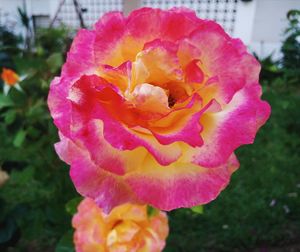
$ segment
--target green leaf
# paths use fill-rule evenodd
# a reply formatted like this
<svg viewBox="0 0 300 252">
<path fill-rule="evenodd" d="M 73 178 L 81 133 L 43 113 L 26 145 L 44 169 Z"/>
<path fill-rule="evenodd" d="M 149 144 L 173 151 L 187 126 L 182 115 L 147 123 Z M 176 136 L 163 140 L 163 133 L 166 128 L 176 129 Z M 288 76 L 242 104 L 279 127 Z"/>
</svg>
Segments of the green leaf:
<svg viewBox="0 0 300 252">
<path fill-rule="evenodd" d="M 12 171 L 9 182 L 16 184 L 22 185 L 27 183 L 28 185 L 28 181 L 30 181 L 32 182 L 34 174 L 34 172 L 35 172 L 33 167 L 28 167 L 20 171 L 14 170 Z"/>
<path fill-rule="evenodd" d="M 50 71 L 53 73 L 57 71 L 61 66 L 63 63 L 63 58 L 61 53 L 54 53 L 50 55 L 46 61 L 50 68 Z"/>
<path fill-rule="evenodd" d="M 78 205 L 82 200 L 84 198 L 80 197 L 76 197 L 67 202 L 66 207 L 65 205 L 66 210 L 69 214 L 74 215 L 77 211 L 77 207 Z"/>
<path fill-rule="evenodd" d="M 157 209 L 153 207 L 148 205 L 147 207 L 147 211 L 148 217 L 151 217 L 157 214 L 158 212 L 158 210 Z"/>
<path fill-rule="evenodd" d="M 24 141 L 26 136 L 26 132 L 22 129 L 20 129 L 17 133 L 14 139 L 13 144 L 16 147 L 21 147 L 21 145 L 22 145 Z"/>
<path fill-rule="evenodd" d="M 4 119 L 6 124 L 9 125 L 15 121 L 16 115 L 17 114 L 15 110 L 8 110 L 5 114 L 5 115 Z"/>
<path fill-rule="evenodd" d="M 204 209 L 203 206 L 204 205 L 200 205 L 198 206 L 197 206 L 190 208 L 192 211 L 198 214 L 203 214 Z"/>
<path fill-rule="evenodd" d="M 6 96 L 2 94 L 0 94 L 0 109 L 4 108 L 5 107 L 9 107 L 14 105 L 13 101 L 7 96 Z"/>
<path fill-rule="evenodd" d="M 41 133 L 40 130 L 37 129 L 32 126 L 31 126 L 29 127 L 28 127 L 27 131 L 27 135 L 33 138 L 37 138 L 40 134 Z"/>
<path fill-rule="evenodd" d="M 60 240 L 56 247 L 55 252 L 75 252 L 73 242 L 73 230 L 69 230 L 68 232 L 64 234 L 62 238 Z"/>
</svg>

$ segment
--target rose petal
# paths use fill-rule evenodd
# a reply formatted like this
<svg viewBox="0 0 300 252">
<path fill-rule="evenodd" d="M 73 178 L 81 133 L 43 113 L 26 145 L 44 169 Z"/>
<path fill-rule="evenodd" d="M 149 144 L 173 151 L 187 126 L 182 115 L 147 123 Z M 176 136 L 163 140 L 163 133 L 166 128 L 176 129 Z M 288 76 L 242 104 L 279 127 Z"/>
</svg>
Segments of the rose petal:
<svg viewBox="0 0 300 252">
<path fill-rule="evenodd" d="M 258 130 L 267 120 L 270 114 L 270 106 L 265 102 L 261 100 L 260 101 L 261 91 L 259 84 L 253 85 L 244 88 L 235 94 L 233 98 L 228 105 L 225 106 L 222 111 L 215 113 L 209 113 L 200 118 L 204 129 L 201 135 L 203 136 L 204 142 L 203 146 L 194 149 L 189 152 L 185 152 L 185 156 L 190 160 L 199 165 L 206 167 L 214 167 L 223 164 L 233 152 L 237 148 L 242 145 L 253 143 L 256 134 Z"/>
<path fill-rule="evenodd" d="M 230 101 L 233 95 L 239 90 L 250 83 L 257 83 L 259 78 L 260 65 L 253 56 L 249 54 L 242 48 L 239 40 L 235 40 L 230 38 L 219 25 L 211 21 L 205 21 L 190 37 L 190 41 L 193 45 L 198 47 L 201 52 L 201 69 L 212 77 L 217 77 L 216 85 L 220 88 L 220 91 L 217 98 L 218 100 L 226 103 Z"/>
<path fill-rule="evenodd" d="M 176 54 L 176 50 L 174 50 L 174 44 L 158 40 L 155 40 L 145 46 L 145 49 L 138 54 L 134 63 L 133 64 L 132 80 L 133 84 L 132 89 L 138 84 L 147 83 L 151 84 L 162 85 L 168 82 L 173 81 L 179 81 L 183 79 L 182 71 L 180 68 L 179 62 Z"/>
<path fill-rule="evenodd" d="M 200 122 L 200 118 L 207 108 L 208 107 L 202 108 L 202 103 L 201 98 L 196 93 L 192 98 L 190 102 L 183 108 L 177 109 L 170 112 L 170 113 L 159 120 L 155 121 L 150 129 L 152 133 L 161 144 L 169 144 L 182 141 L 194 147 L 196 146 L 200 146 L 204 143 L 200 135 L 202 128 Z M 162 127 L 158 127 L 161 125 Z"/>
<path fill-rule="evenodd" d="M 160 88 L 161 87 L 151 85 L 147 83 L 145 83 L 137 85 L 133 91 L 132 96 L 133 96 L 132 101 L 136 106 L 139 110 L 152 113 L 164 114 L 169 113 L 170 109 L 168 105 L 168 97 L 164 89 Z"/>
<path fill-rule="evenodd" d="M 197 205 L 208 203 L 217 197 L 220 192 L 224 189 L 229 182 L 230 176 L 233 171 L 237 169 L 239 165 L 237 160 L 233 154 L 228 161 L 228 162 L 218 167 L 207 169 L 193 164 L 176 162 L 167 167 L 164 167 L 153 165 L 153 160 L 149 159 L 145 160 L 143 167 L 143 169 L 131 173 L 126 176 L 126 180 L 134 192 L 140 200 L 148 203 L 157 208 L 168 211 L 180 207 L 191 207 Z"/>
<path fill-rule="evenodd" d="M 80 80 L 75 83 L 69 95 L 72 102 L 73 131 L 84 127 L 89 120 L 98 119 L 102 120 L 104 124 L 104 138 L 115 148 L 121 150 L 132 150 L 141 147 L 146 148 L 157 160 L 161 164 L 166 165 L 177 160 L 181 155 L 181 151 L 179 145 L 176 143 L 169 145 L 162 145 L 155 139 L 151 135 L 138 132 L 129 128 L 122 123 L 122 117 L 128 119 L 126 115 L 134 119 L 135 115 L 128 110 L 124 101 L 109 84 L 99 77 L 94 75 L 95 76 L 83 76 Z"/>
<path fill-rule="evenodd" d="M 195 12 L 190 10 L 186 8 L 174 8 L 167 11 L 163 11 L 159 9 L 146 8 L 142 8 L 132 12 L 128 17 L 127 27 L 128 31 L 131 35 L 137 39 L 145 40 L 145 42 L 153 40 L 159 38 L 163 38 L 168 41 L 172 41 L 175 42 L 181 38 L 186 36 L 196 29 L 199 24 L 201 20 L 197 18 Z"/>
<path fill-rule="evenodd" d="M 87 197 L 93 198 L 99 207 L 100 206 L 106 214 L 111 211 L 112 208 L 121 204 L 129 202 L 140 202 L 134 195 L 129 187 L 125 184 L 121 178 L 98 167 L 92 162 L 87 151 L 76 146 L 73 143 L 69 142 L 73 149 L 74 153 L 71 164 L 70 175 L 78 193 Z"/>
<path fill-rule="evenodd" d="M 64 134 L 67 136 L 69 135 L 70 116 L 70 103 L 67 99 L 69 89 L 76 79 L 80 76 L 84 74 L 94 72 L 95 68 L 93 50 L 93 44 L 95 37 L 94 32 L 82 29 L 77 34 L 73 41 L 72 45 L 67 57 L 67 60 L 63 67 L 62 72 L 62 77 L 57 77 L 51 82 L 50 87 L 48 98 L 48 105 L 55 124 L 60 130 Z"/>
</svg>

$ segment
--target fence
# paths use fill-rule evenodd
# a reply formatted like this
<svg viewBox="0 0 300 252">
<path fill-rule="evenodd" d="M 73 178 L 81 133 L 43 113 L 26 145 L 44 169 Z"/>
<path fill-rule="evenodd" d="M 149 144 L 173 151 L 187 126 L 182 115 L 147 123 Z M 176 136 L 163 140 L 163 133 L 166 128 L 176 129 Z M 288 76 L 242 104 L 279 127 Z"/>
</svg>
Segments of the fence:
<svg viewBox="0 0 300 252">
<path fill-rule="evenodd" d="M 101 16 L 107 12 L 112 11 L 123 11 L 123 1 L 121 0 L 82 0 L 78 1 L 80 5 L 82 12 L 83 17 L 85 24 L 89 27 L 93 25 Z M 63 23 L 69 26 L 77 28 L 80 24 L 76 11 L 73 0 L 66 0 L 62 6 L 58 14 L 57 21 L 59 23 Z"/>
<path fill-rule="evenodd" d="M 254 18 L 254 9 L 253 7 L 255 2 L 245 4 L 238 0 L 78 0 L 82 11 L 85 24 L 89 27 L 93 24 L 105 13 L 111 11 L 123 11 L 128 12 L 133 9 L 143 6 L 166 9 L 176 6 L 183 6 L 195 10 L 198 16 L 205 19 L 213 19 L 223 26 L 226 31 L 232 35 L 241 35 L 238 33 L 243 33 L 244 37 L 249 37 L 249 32 L 251 32 L 251 28 Z M 72 0 L 65 0 L 58 14 L 57 22 L 62 23 L 75 28 L 79 27 L 80 23 Z M 243 28 L 238 28 L 240 23 Z"/>
</svg>

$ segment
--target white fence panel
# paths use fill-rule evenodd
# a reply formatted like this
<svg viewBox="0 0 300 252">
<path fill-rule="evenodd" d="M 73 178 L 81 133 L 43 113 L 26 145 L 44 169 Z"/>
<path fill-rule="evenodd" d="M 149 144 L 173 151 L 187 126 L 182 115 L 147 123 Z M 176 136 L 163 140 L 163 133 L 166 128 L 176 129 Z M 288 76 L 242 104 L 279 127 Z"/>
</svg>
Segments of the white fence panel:
<svg viewBox="0 0 300 252">
<path fill-rule="evenodd" d="M 198 16 L 201 18 L 214 20 L 223 26 L 223 27 L 228 33 L 233 34 L 234 32 L 237 14 L 238 0 L 142 0 L 142 6 L 145 6 L 157 8 L 167 9 L 171 8 L 175 6 L 179 7 L 182 6 L 195 10 Z"/>
<path fill-rule="evenodd" d="M 104 14 L 111 11 L 123 11 L 123 0 L 82 0 L 78 2 L 83 13 L 82 13 L 85 25 L 88 27 L 90 27 Z M 73 0 L 66 0 L 59 12 L 56 24 L 57 23 L 64 24 L 76 28 L 80 26 L 80 23 L 76 11 Z"/>
</svg>

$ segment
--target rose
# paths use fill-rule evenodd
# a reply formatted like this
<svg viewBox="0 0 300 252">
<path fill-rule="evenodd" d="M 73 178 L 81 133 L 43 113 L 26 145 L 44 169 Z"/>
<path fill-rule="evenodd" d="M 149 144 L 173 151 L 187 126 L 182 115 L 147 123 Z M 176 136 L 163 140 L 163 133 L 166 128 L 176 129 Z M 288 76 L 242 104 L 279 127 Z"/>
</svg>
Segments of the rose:
<svg viewBox="0 0 300 252">
<path fill-rule="evenodd" d="M 199 205 L 212 201 L 228 185 L 231 174 L 240 166 L 233 151 L 241 145 L 253 142 L 257 131 L 266 121 L 270 113 L 270 106 L 260 99 L 261 89 L 258 82 L 260 66 L 256 59 L 248 53 L 240 40 L 230 38 L 219 25 L 212 21 L 201 20 L 190 10 L 179 8 L 163 11 L 158 9 L 142 8 L 131 13 L 127 18 L 117 11 L 104 15 L 96 24 L 94 30 L 81 30 L 75 38 L 60 77 L 55 78 L 51 84 L 48 103 L 54 121 L 60 132 L 61 141 L 56 146 L 56 150 L 62 160 L 71 165 L 70 175 L 79 193 L 92 198 L 106 211 L 120 204 L 127 202 L 149 204 L 163 210 Z"/>
<path fill-rule="evenodd" d="M 100 209 L 92 199 L 85 198 L 80 204 L 78 208 L 78 213 L 74 215 L 72 223 L 75 229 L 74 240 L 76 251 L 81 252 L 110 251 L 114 252 L 139 251 L 159 252 L 165 247 L 165 240 L 168 234 L 168 222 L 166 214 L 160 211 L 155 212 L 152 216 L 147 216 L 147 206 L 127 204 L 122 205 L 115 208 L 107 215 Z"/>
</svg>

